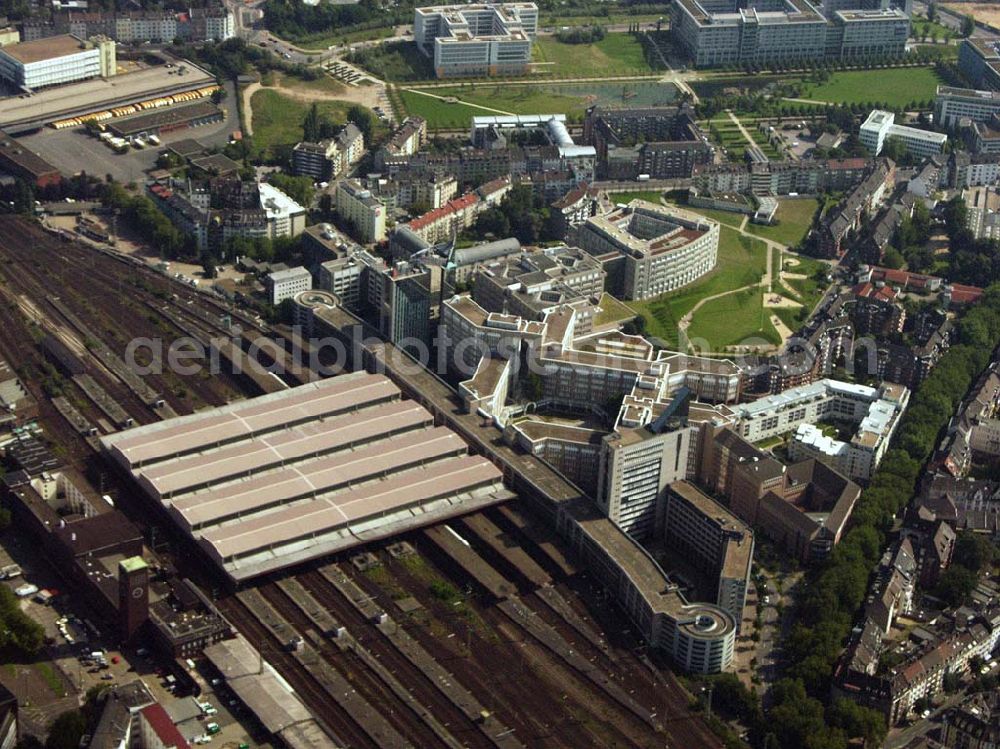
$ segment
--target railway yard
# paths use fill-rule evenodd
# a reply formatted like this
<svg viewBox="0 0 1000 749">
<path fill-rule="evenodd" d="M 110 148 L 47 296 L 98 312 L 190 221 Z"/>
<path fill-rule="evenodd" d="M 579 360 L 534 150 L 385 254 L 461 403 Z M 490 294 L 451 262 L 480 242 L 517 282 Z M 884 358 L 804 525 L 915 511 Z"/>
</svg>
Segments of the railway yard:
<svg viewBox="0 0 1000 749">
<path fill-rule="evenodd" d="M 652 664 L 639 637 L 605 591 L 567 555 L 559 538 L 524 503 L 516 501 L 263 578 L 240 590 L 222 590 L 216 603 L 233 625 L 291 685 L 336 745 L 348 747 L 714 747 L 722 745 L 691 705 L 692 699 L 670 672 Z M 281 343 L 257 356 L 263 365 L 287 358 L 285 338 L 214 297 L 186 286 L 132 259 L 46 230 L 26 219 L 0 216 L 0 354 L 11 363 L 38 402 L 41 431 L 60 457 L 124 500 L 131 491 L 116 484 L 96 449 L 97 436 L 310 381 L 315 374 L 291 367 L 280 378 L 255 369 L 247 359 L 257 336 L 273 337 Z M 217 374 L 134 373 L 125 362 L 126 346 L 137 337 L 169 341 L 189 336 L 244 369 L 240 376 L 224 365 Z M 116 504 L 142 526 L 160 522 L 141 502 L 125 501 Z M 178 568 L 219 592 L 208 570 L 184 570 L 184 553 L 174 553 Z"/>
</svg>

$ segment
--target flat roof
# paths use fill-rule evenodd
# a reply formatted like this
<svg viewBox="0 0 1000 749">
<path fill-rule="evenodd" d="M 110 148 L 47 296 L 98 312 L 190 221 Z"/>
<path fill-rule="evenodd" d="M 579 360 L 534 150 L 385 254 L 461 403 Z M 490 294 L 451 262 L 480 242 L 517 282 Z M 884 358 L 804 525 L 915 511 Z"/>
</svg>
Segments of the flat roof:
<svg viewBox="0 0 1000 749">
<path fill-rule="evenodd" d="M 24 98 L 17 96 L 0 98 L 0 127 L 9 132 L 24 132 L 57 120 L 89 114 L 170 94 L 194 90 L 216 84 L 215 77 L 190 61 L 164 55 L 174 66 L 157 65 L 109 78 L 96 78 L 64 85 L 43 88 Z"/>
<path fill-rule="evenodd" d="M 4 46 L 0 50 L 5 55 L 25 65 L 40 61 L 62 57 L 84 51 L 88 48 L 84 40 L 69 34 L 55 36 Z"/>
<path fill-rule="evenodd" d="M 357 372 L 108 436 L 101 444 L 111 457 L 133 476 L 148 497 L 165 508 L 178 526 L 198 540 L 209 555 L 236 579 L 244 579 L 369 540 L 373 535 L 421 526 L 510 498 L 499 470 L 483 457 L 468 455 L 468 445 L 448 428 L 434 426 L 434 418 L 421 404 L 400 398 L 400 390 L 384 376 Z"/>
</svg>

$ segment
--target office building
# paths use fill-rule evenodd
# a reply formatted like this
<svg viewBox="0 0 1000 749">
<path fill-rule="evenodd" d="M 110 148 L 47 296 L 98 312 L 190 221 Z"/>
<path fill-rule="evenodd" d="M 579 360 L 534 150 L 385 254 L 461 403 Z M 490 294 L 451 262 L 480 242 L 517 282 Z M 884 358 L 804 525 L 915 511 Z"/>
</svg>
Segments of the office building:
<svg viewBox="0 0 1000 749">
<path fill-rule="evenodd" d="M 648 299 L 690 284 L 716 267 L 720 228 L 719 222 L 679 208 L 662 206 L 638 199 L 607 214 L 590 217 L 577 231 L 579 246 L 600 260 L 608 277 L 607 290 L 619 299 Z"/>
<path fill-rule="evenodd" d="M 894 123 L 895 115 L 891 112 L 874 109 L 860 127 L 859 134 L 859 141 L 876 156 L 880 154 L 887 139 L 893 138 L 902 142 L 909 154 L 921 158 L 940 154 L 943 150 L 948 138 L 946 134 L 924 130 Z"/>
<path fill-rule="evenodd" d="M 878 389 L 829 379 L 824 379 L 734 407 L 737 421 L 736 431 L 750 442 L 757 442 L 779 436 L 792 434 L 789 453 L 792 460 L 814 458 L 834 467 L 839 472 L 853 479 L 868 481 L 885 453 L 909 399 L 909 389 L 892 383 L 883 383 Z M 818 423 L 852 425 L 855 430 L 850 439 L 844 441 L 825 436 Z"/>
<path fill-rule="evenodd" d="M 108 457 L 139 487 L 149 503 L 197 542 L 207 558 L 236 582 L 507 500 L 513 495 L 503 488 L 501 472 L 484 458 L 469 455 L 467 445 L 451 429 L 434 426 L 434 417 L 416 401 L 402 400 L 399 388 L 383 376 L 359 372 L 333 377 L 287 390 L 110 435 L 101 440 Z"/>
<path fill-rule="evenodd" d="M 265 286 L 270 304 L 276 306 L 285 300 L 290 299 L 302 292 L 310 290 L 312 286 L 312 276 L 306 268 L 300 266 L 270 273 L 265 277 Z"/>
<path fill-rule="evenodd" d="M 726 508 L 703 493 L 687 480 L 670 483 L 664 493 L 663 538 L 668 548 L 697 571 L 705 575 L 715 589 L 716 604 L 731 614 L 739 629 L 742 621 L 751 572 L 754 548 L 754 536 L 752 530 Z"/>
<path fill-rule="evenodd" d="M 735 0 L 715 2 L 708 0 L 681 0 L 671 6 L 671 33 L 674 40 L 696 67 L 735 66 L 765 67 L 777 64 L 801 64 L 829 60 L 846 61 L 903 56 L 909 32 L 909 17 L 899 9 L 835 10 L 828 19 L 808 0 L 773 0 L 744 7 Z"/>
<path fill-rule="evenodd" d="M 959 46 L 958 63 L 960 71 L 973 86 L 978 89 L 1000 90 L 1000 42 L 994 39 L 978 38 L 963 39 Z"/>
<path fill-rule="evenodd" d="M 37 41 L 21 43 L 0 47 L 0 77 L 9 84 L 19 89 L 32 91 L 43 87 L 100 77 L 110 77 L 117 73 L 114 43 L 108 39 L 95 37 L 89 41 L 67 34 Z"/>
<path fill-rule="evenodd" d="M 377 243 L 386 239 L 386 211 L 384 206 L 372 195 L 371 191 L 361 186 L 357 181 L 346 180 L 338 183 L 334 196 L 334 205 L 338 214 L 355 229 L 357 238 L 366 243 Z"/>
<path fill-rule="evenodd" d="M 507 3 L 419 7 L 414 10 L 413 38 L 421 52 L 433 58 L 436 77 L 514 75 L 526 74 L 531 60 L 532 46 L 537 30 L 538 10 L 534 3 L 511 2 Z"/>
<path fill-rule="evenodd" d="M 304 231 L 306 220 L 306 208 L 300 205 L 288 195 L 268 183 L 263 182 L 258 185 L 260 200 L 260 204 L 265 214 L 269 229 L 269 238 L 290 237 L 296 237 Z"/>
<path fill-rule="evenodd" d="M 986 122 L 992 119 L 994 114 L 1000 113 L 1000 92 L 989 90 L 981 90 L 939 85 L 936 90 L 934 116 L 934 122 L 939 128 L 956 129 L 960 120 L 967 119 L 973 122 Z"/>
</svg>

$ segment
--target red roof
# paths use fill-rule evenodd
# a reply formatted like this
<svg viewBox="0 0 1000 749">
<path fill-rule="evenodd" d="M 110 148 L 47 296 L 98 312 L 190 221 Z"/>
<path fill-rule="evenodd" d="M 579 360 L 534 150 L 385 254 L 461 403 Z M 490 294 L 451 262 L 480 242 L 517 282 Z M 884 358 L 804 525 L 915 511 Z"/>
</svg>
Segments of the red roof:
<svg viewBox="0 0 1000 749">
<path fill-rule="evenodd" d="M 409 224 L 410 229 L 414 230 L 418 230 L 430 225 L 440 219 L 451 214 L 456 213 L 473 205 L 479 202 L 479 197 L 473 193 L 468 193 L 460 197 L 452 200 L 441 206 L 440 208 L 434 209 L 412 220 Z"/>
<path fill-rule="evenodd" d="M 897 295 L 895 290 L 890 285 L 885 285 L 881 287 L 877 287 L 870 283 L 866 282 L 855 286 L 852 290 L 856 296 L 864 298 L 869 298 L 882 301 L 890 302 L 894 301 Z"/>
<path fill-rule="evenodd" d="M 183 737 L 163 707 L 157 702 L 142 709 L 140 713 L 165 746 L 177 749 L 190 749 L 190 745 Z"/>
</svg>

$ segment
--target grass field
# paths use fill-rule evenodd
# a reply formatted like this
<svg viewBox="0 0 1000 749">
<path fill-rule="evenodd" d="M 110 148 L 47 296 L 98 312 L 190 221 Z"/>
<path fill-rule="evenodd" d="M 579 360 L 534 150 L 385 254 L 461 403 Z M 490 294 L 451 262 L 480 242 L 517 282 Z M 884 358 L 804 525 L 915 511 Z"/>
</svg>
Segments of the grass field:
<svg viewBox="0 0 1000 749">
<path fill-rule="evenodd" d="M 346 85 L 325 74 L 312 81 L 308 81 L 278 72 L 270 72 L 263 76 L 261 82 L 264 87 L 275 87 L 281 89 L 287 89 L 305 94 L 317 93 L 328 95 L 337 95 L 342 93 L 347 89 Z"/>
<path fill-rule="evenodd" d="M 566 114 L 569 119 L 582 119 L 585 107 L 585 99 L 581 97 L 561 96 L 542 84 L 534 85 L 513 85 L 497 83 L 470 84 L 451 87 L 428 89 L 429 93 L 439 96 L 454 97 L 466 103 L 494 110 L 501 110 L 514 114 L 528 114 L 544 112 L 557 112 Z M 488 114 L 491 112 L 480 110 L 477 114 Z M 429 119 L 428 126 L 433 126 Z"/>
<path fill-rule="evenodd" d="M 347 59 L 354 64 L 370 72 L 380 79 L 391 82 L 404 82 L 435 79 L 435 75 L 432 61 L 420 52 L 415 42 L 400 41 L 378 45 L 362 49 L 349 55 Z"/>
<path fill-rule="evenodd" d="M 725 226 L 739 228 L 745 215 L 743 214 L 706 208 L 689 206 L 686 202 L 686 194 L 682 197 L 675 193 L 667 193 L 666 198 L 667 202 L 671 204 L 676 205 L 687 210 L 713 219 L 719 222 Z"/>
<path fill-rule="evenodd" d="M 587 77 L 650 73 L 654 72 L 645 59 L 643 48 L 638 39 L 626 33 L 609 33 L 603 40 L 593 44 L 564 44 L 551 37 L 539 37 L 534 46 L 533 62 L 546 64 L 535 65 L 540 71 L 558 76 Z"/>
<path fill-rule="evenodd" d="M 807 84 L 801 98 L 843 104 L 875 102 L 888 104 L 893 107 L 902 107 L 913 101 L 933 100 L 936 92 L 936 86 L 944 83 L 932 66 L 916 68 L 890 68 L 873 71 L 843 71 L 833 73 L 825 84 Z"/>
<path fill-rule="evenodd" d="M 783 260 L 786 272 L 805 275 L 804 279 L 784 279 L 784 283 L 794 291 L 797 299 L 805 306 L 810 309 L 817 303 L 826 287 L 825 283 L 815 280 L 815 276 L 819 270 L 828 270 L 827 265 L 815 259 L 800 255 L 796 255 L 794 259 L 798 261 L 795 265 L 788 265 L 789 256 L 785 254 Z"/>
<path fill-rule="evenodd" d="M 767 226 L 749 223 L 745 229 L 754 234 L 780 243 L 790 247 L 798 246 L 805 237 L 811 226 L 813 217 L 818 207 L 818 201 L 811 199 L 789 199 L 780 201 L 776 216 L 779 224 L 772 226 Z"/>
<path fill-rule="evenodd" d="M 447 102 L 413 91 L 399 90 L 398 94 L 406 110 L 407 114 L 420 116 L 427 120 L 429 129 L 446 128 L 467 128 L 470 122 L 470 118 L 474 116 L 491 114 L 491 112 L 475 106 L 470 106 L 461 102 Z"/>
<path fill-rule="evenodd" d="M 763 309 L 763 292 L 759 289 L 747 289 L 705 303 L 695 313 L 688 331 L 688 338 L 693 339 L 705 339 L 713 351 L 719 351 L 725 347 L 743 343 L 752 338 L 763 339 L 778 346 L 781 342 L 780 337 L 769 319 L 769 313 Z"/>
<path fill-rule="evenodd" d="M 678 322 L 703 298 L 760 282 L 766 268 L 766 248 L 762 243 L 743 236 L 730 228 L 722 227 L 717 266 L 708 276 L 681 290 L 664 295 L 655 299 L 628 302 L 629 307 L 646 319 L 646 329 L 649 334 L 661 338 L 676 347 L 678 343 Z M 724 345 L 708 338 L 713 346 Z"/>
<path fill-rule="evenodd" d="M 310 104 L 287 97 L 274 90 L 265 88 L 254 93 L 251 100 L 253 115 L 253 139 L 255 146 L 266 152 L 277 146 L 290 146 L 302 140 L 303 136 L 302 124 Z M 316 101 L 317 107 L 321 115 L 326 117 L 339 124 L 346 121 L 346 112 L 352 106 L 349 102 L 333 101 Z"/>
<path fill-rule="evenodd" d="M 911 27 L 910 36 L 914 39 L 932 39 L 936 36 L 939 39 L 951 39 L 957 37 L 958 33 L 950 28 L 937 22 L 928 21 L 925 16 L 912 15 L 911 20 Z"/>
<path fill-rule="evenodd" d="M 650 25 L 654 25 L 658 19 L 663 19 L 664 26 L 669 26 L 668 14 L 648 14 L 628 15 L 614 13 L 608 16 L 570 16 L 566 17 L 552 16 L 543 16 L 538 24 L 543 27 L 551 27 L 592 25 L 605 26 L 630 23 L 640 23 L 644 28 Z"/>
<path fill-rule="evenodd" d="M 610 193 L 609 196 L 615 203 L 628 203 L 633 200 L 638 199 L 658 204 L 662 195 L 662 191 L 651 190 L 649 191 L 634 191 L 628 192 Z"/>
</svg>

